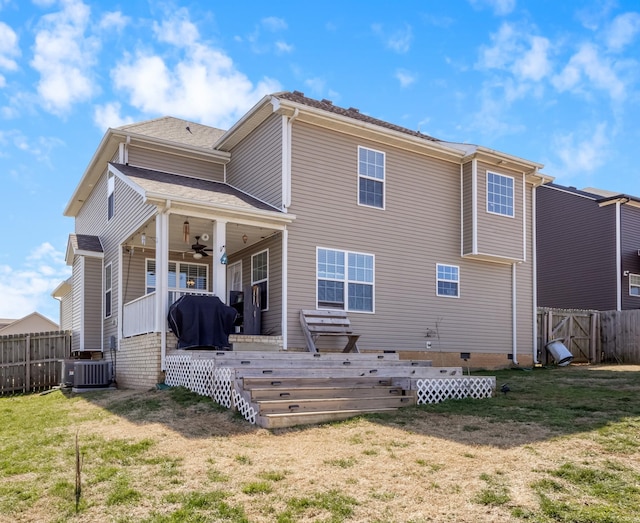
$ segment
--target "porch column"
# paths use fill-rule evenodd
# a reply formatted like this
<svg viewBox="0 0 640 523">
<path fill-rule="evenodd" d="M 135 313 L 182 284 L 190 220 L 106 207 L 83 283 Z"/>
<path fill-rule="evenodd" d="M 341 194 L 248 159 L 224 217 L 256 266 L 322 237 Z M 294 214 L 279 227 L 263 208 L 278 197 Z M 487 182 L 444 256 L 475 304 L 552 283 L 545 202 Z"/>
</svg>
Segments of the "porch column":
<svg viewBox="0 0 640 523">
<path fill-rule="evenodd" d="M 166 332 L 166 318 L 168 310 L 168 247 L 169 215 L 161 212 L 156 215 L 156 238 L 157 238 L 155 259 L 156 265 L 156 308 L 155 331 L 162 333 Z"/>
<path fill-rule="evenodd" d="M 213 228 L 213 250 L 212 254 L 213 260 L 212 266 L 213 270 L 212 283 L 212 292 L 227 304 L 226 279 L 226 264 L 221 264 L 221 258 L 226 248 L 226 228 L 227 222 L 223 220 L 215 220 Z"/>
</svg>

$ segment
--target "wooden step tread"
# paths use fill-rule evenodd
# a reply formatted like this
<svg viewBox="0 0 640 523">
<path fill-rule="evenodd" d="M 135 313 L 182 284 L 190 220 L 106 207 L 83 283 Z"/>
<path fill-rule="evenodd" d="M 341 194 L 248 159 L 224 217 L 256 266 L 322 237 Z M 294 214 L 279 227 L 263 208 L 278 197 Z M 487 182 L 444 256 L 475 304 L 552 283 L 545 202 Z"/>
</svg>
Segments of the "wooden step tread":
<svg viewBox="0 0 640 523">
<path fill-rule="evenodd" d="M 245 388 L 250 394 L 252 400 L 256 401 L 274 399 L 293 399 L 316 398 L 339 397 L 358 397 L 381 396 L 403 396 L 403 391 L 402 387 L 383 386 L 370 385 L 372 386 L 346 387 L 337 387 L 333 386 L 319 387 L 289 387 Z"/>
<path fill-rule="evenodd" d="M 334 411 L 330 410 L 326 411 L 283 413 L 277 413 L 262 415 L 257 417 L 257 423 L 264 428 L 285 428 L 294 426 L 344 420 L 362 415 L 381 413 L 390 413 L 397 412 L 398 408 L 365 408 L 363 409 L 350 409 Z"/>
<path fill-rule="evenodd" d="M 315 398 L 293 399 L 263 400 L 255 402 L 261 415 L 269 413 L 307 412 L 347 410 L 370 408 L 384 408 L 408 406 L 416 404 L 414 396 L 388 396 L 374 397 L 355 397 Z"/>
</svg>

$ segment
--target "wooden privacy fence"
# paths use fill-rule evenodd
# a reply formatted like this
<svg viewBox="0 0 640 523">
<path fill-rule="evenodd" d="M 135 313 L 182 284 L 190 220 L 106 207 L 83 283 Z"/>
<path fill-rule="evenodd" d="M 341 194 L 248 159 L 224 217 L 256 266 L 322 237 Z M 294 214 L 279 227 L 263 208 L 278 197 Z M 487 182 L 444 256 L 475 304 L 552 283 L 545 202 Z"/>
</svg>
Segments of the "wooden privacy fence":
<svg viewBox="0 0 640 523">
<path fill-rule="evenodd" d="M 606 361 L 614 361 L 619 363 L 632 364 L 640 364 L 640 310 L 628 310 L 624 311 L 609 311 L 600 313 L 602 353 Z"/>
<path fill-rule="evenodd" d="M 601 358 L 599 324 L 601 312 L 590 310 L 567 310 L 561 309 L 539 308 L 537 316 L 538 348 L 539 359 L 543 363 L 549 363 L 552 359 L 545 348 L 548 343 L 555 340 L 560 340 L 572 354 L 574 363 L 600 362 Z"/>
<path fill-rule="evenodd" d="M 62 380 L 62 360 L 69 358 L 71 353 L 71 333 L 67 331 L 49 332 L 0 336 L 0 394 L 7 394 L 43 390 L 60 384 Z"/>
</svg>

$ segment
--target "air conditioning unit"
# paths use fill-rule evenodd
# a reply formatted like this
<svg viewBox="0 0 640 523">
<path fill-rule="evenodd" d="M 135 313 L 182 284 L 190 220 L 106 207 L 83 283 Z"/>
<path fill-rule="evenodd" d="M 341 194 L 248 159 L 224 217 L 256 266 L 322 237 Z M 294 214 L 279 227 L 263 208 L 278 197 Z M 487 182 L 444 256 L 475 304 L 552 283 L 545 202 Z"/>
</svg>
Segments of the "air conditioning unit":
<svg viewBox="0 0 640 523">
<path fill-rule="evenodd" d="M 64 385 L 73 387 L 74 392 L 86 389 L 107 388 L 112 382 L 112 362 L 103 360 L 64 360 L 62 379 Z"/>
</svg>

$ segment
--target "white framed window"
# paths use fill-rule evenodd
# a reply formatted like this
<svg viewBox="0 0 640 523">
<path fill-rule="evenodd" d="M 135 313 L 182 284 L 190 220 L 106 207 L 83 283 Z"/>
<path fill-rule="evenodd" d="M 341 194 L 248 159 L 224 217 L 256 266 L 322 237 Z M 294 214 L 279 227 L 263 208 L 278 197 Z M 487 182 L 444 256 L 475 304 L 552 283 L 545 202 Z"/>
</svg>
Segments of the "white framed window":
<svg viewBox="0 0 640 523">
<path fill-rule="evenodd" d="M 182 262 L 169 262 L 168 271 L 168 289 L 187 289 L 208 291 L 208 265 Z M 146 294 L 156 291 L 156 264 L 155 259 L 148 258 L 146 261 Z"/>
<path fill-rule="evenodd" d="M 510 217 L 514 217 L 514 178 L 512 177 L 498 174 L 487 171 L 487 212 Z"/>
<path fill-rule="evenodd" d="M 257 285 L 259 289 L 260 310 L 268 310 L 268 259 L 268 249 L 255 254 L 251 258 L 251 283 L 252 287 Z"/>
<path fill-rule="evenodd" d="M 369 254 L 322 248 L 317 248 L 317 307 L 321 308 L 363 312 L 374 312 L 374 255 Z"/>
<path fill-rule="evenodd" d="M 458 298 L 460 295 L 460 271 L 458 266 L 440 264 L 436 264 L 436 292 L 437 296 Z"/>
<path fill-rule="evenodd" d="M 109 172 L 108 177 L 108 197 L 107 201 L 108 211 L 108 221 L 114 216 L 115 210 L 115 179 L 113 174 Z"/>
<path fill-rule="evenodd" d="M 629 295 L 632 296 L 640 297 L 640 274 L 629 274 Z"/>
<path fill-rule="evenodd" d="M 358 204 L 384 209 L 385 199 L 385 153 L 359 146 L 358 149 Z"/>
<path fill-rule="evenodd" d="M 104 277 L 105 302 L 104 307 L 105 314 L 105 318 L 111 317 L 112 313 L 112 264 L 110 263 L 105 266 Z"/>
</svg>

